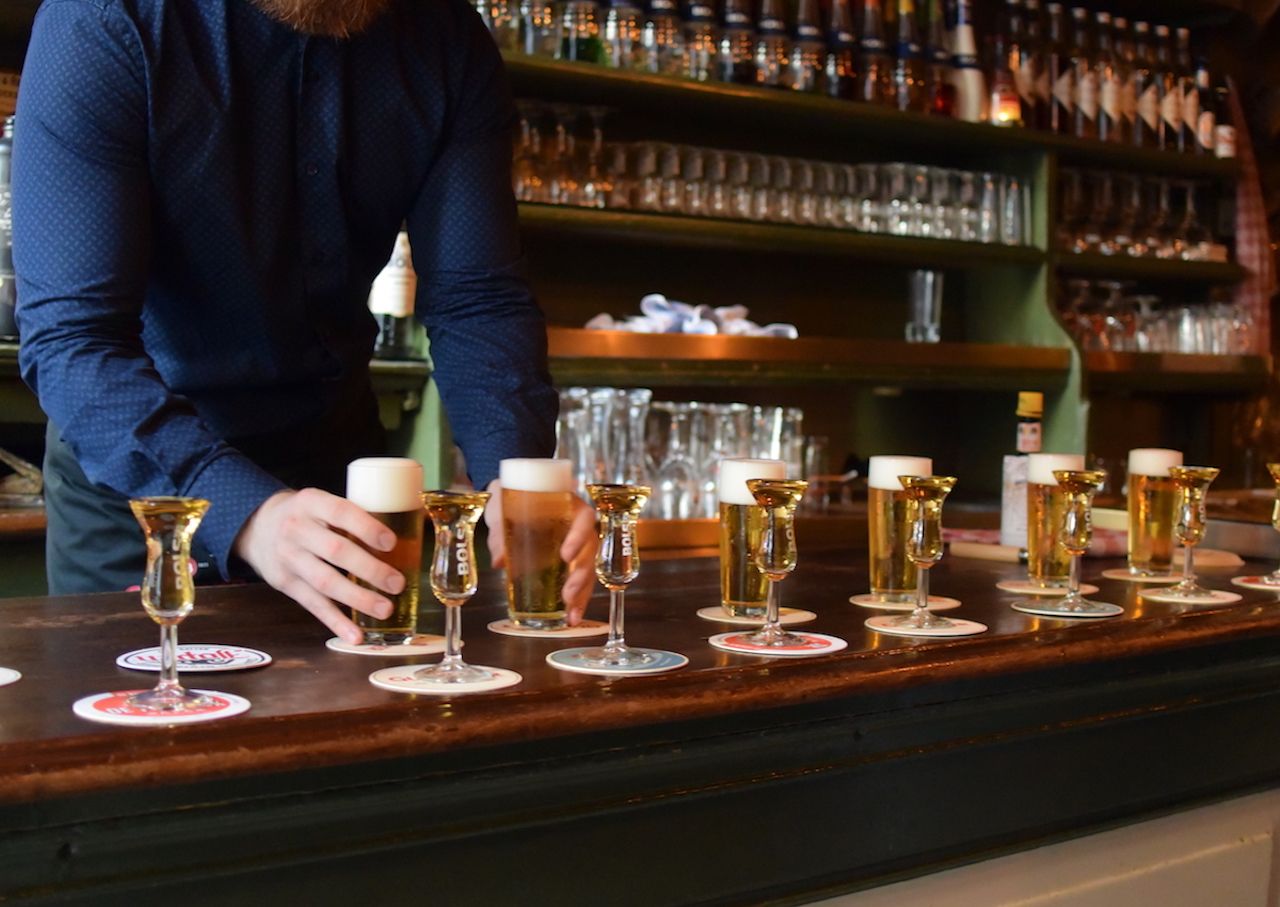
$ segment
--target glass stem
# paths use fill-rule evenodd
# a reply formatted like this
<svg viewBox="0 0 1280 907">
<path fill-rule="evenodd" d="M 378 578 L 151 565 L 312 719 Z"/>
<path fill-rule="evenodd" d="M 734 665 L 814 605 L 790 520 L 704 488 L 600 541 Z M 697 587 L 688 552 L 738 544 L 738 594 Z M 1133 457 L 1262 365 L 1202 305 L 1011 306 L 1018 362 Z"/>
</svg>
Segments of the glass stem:
<svg viewBox="0 0 1280 907">
<path fill-rule="evenodd" d="M 624 599 L 625 589 L 621 587 L 609 587 L 610 601 L 609 637 L 605 647 L 608 651 L 618 651 L 625 649 L 624 632 Z"/>
<path fill-rule="evenodd" d="M 1080 599 L 1080 567 L 1082 556 L 1077 554 L 1072 554 L 1070 562 L 1067 599 L 1073 601 Z"/>
<path fill-rule="evenodd" d="M 461 641 L 461 621 L 458 607 L 445 605 L 445 639 L 446 649 L 441 665 L 446 668 L 460 665 L 462 661 L 460 653 Z"/>
<path fill-rule="evenodd" d="M 766 628 L 780 628 L 780 614 L 779 595 L 776 582 L 769 578 L 767 590 L 766 619 Z"/>
<path fill-rule="evenodd" d="M 161 675 L 157 689 L 158 693 L 170 693 L 181 692 L 182 688 L 178 680 L 177 669 L 177 623 L 167 623 L 160 627 Z"/>
<path fill-rule="evenodd" d="M 1184 555 L 1183 578 L 1182 582 L 1185 587 L 1190 587 L 1195 585 L 1195 576 L 1193 566 L 1193 546 L 1189 545 L 1184 545 Z"/>
<path fill-rule="evenodd" d="M 916 606 L 911 616 L 912 625 L 916 627 L 922 627 L 928 624 L 929 617 L 928 602 L 929 572 L 927 568 L 917 564 L 917 593 Z"/>
</svg>

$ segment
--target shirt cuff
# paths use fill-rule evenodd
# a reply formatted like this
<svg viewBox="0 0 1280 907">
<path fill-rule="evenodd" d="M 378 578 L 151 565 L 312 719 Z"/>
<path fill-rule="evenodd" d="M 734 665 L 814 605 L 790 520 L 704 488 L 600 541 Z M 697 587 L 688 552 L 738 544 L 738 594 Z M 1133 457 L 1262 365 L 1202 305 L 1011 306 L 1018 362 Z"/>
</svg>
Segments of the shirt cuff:
<svg viewBox="0 0 1280 907">
<path fill-rule="evenodd" d="M 209 462 L 193 480 L 184 493 L 210 501 L 210 507 L 196 534 L 212 558 L 223 580 L 255 578 L 252 570 L 233 554 L 232 547 L 242 527 L 267 498 L 289 487 L 234 450 L 228 450 L 225 454 Z"/>
</svg>

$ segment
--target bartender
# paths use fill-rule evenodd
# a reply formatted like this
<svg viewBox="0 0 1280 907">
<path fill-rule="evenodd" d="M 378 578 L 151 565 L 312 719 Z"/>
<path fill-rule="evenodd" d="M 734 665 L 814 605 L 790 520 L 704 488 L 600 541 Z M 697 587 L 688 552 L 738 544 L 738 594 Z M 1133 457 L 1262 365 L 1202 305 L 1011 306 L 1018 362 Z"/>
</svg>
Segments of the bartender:
<svg viewBox="0 0 1280 907">
<path fill-rule="evenodd" d="M 420 281 L 415 313 L 427 328 L 441 399 L 476 486 L 494 489 L 501 457 L 551 455 L 558 401 L 547 372 L 544 320 L 526 285 L 509 174 L 511 99 L 500 57 L 480 18 L 464 0 L 62 0 L 41 5 L 34 24 L 19 99 L 13 194 L 21 370 L 49 418 L 45 463 L 50 593 L 116 591 L 138 582 L 144 565 L 143 537 L 126 503 L 132 495 L 207 497 L 213 504 L 197 535 L 197 546 L 224 580 L 258 577 L 287 594 L 349 642 L 362 636 L 340 605 L 383 618 L 391 602 L 348 576 L 395 595 L 405 578 L 370 553 L 393 547 L 390 530 L 341 496 L 346 462 L 379 451 L 384 440 L 367 367 L 376 329 L 364 301 L 405 221 Z M 591 591 L 592 514 L 582 503 L 561 555 L 574 565 L 563 594 L 576 623 Z M 502 560 L 497 494 L 487 514 L 495 565 Z"/>
</svg>

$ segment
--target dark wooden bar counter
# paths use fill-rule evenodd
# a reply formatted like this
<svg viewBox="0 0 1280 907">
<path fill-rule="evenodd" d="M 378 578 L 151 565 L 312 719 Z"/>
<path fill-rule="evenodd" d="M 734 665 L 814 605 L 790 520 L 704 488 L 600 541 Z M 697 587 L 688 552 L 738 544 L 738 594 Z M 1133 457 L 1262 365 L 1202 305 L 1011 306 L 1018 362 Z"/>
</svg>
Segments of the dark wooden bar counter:
<svg viewBox="0 0 1280 907">
<path fill-rule="evenodd" d="M 498 637 L 484 626 L 503 613 L 500 577 L 489 574 L 464 614 L 467 660 L 517 669 L 526 679 L 505 691 L 444 699 L 381 692 L 366 675 L 395 661 L 330 653 L 323 626 L 264 586 L 203 589 L 180 635 L 184 641 L 243 644 L 271 652 L 275 663 L 256 671 L 187 676 L 187 684 L 247 695 L 252 711 L 235 719 L 177 728 L 127 729 L 85 723 L 72 715 L 71 702 L 90 693 L 150 686 L 155 678 L 115 667 L 118 653 L 154 644 L 156 633 L 133 594 L 0 601 L 0 664 L 23 671 L 23 681 L 0 689 L 0 899 L 61 903 L 258 902 L 288 896 L 288 903 L 521 903 L 680 904 L 793 903 L 1280 782 L 1280 599 L 1255 592 L 1236 605 L 1189 610 L 1139 601 L 1136 586 L 1101 580 L 1099 597 L 1126 606 L 1123 619 L 1089 622 L 1038 619 L 1015 612 L 993 583 L 1021 572 L 1012 565 L 948 558 L 934 571 L 934 591 L 964 600 L 959 615 L 989 623 L 990 634 L 952 641 L 880 637 L 861 626 L 869 612 L 846 601 L 867 586 L 864 551 L 802 538 L 800 568 L 782 587 L 783 601 L 819 613 L 811 628 L 849 639 L 848 651 L 818 659 L 762 659 L 717 652 L 705 640 L 725 628 L 693 613 L 718 598 L 714 560 L 648 560 L 628 600 L 628 640 L 683 651 L 692 663 L 674 674 L 613 680 L 553 671 L 542 659 L 564 642 Z M 1227 589 L 1232 571 L 1204 571 L 1206 584 Z M 439 630 L 441 615 L 428 609 L 421 628 Z M 1088 561 L 1086 580 L 1113 563 Z"/>
</svg>

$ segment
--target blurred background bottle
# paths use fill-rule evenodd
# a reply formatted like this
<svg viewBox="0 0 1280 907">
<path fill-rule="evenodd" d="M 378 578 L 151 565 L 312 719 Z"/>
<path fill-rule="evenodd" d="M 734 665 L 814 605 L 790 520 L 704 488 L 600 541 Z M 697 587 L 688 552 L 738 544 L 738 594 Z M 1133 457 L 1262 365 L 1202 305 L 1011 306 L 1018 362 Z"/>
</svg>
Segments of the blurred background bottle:
<svg viewBox="0 0 1280 907">
<path fill-rule="evenodd" d="M 417 278 L 413 267 L 408 233 L 403 228 L 397 236 L 390 260 L 372 283 L 367 305 L 378 321 L 378 332 L 372 356 L 377 359 L 406 359 L 415 357 L 412 341 L 413 315 L 417 284 Z"/>
<path fill-rule="evenodd" d="M 1038 392 L 1020 392 L 1018 396 L 1015 453 L 1003 456 L 1002 505 L 1000 531 L 1000 544 L 1025 549 L 1027 544 L 1027 480 L 1028 454 L 1041 452 L 1042 434 L 1043 394 Z"/>
</svg>

